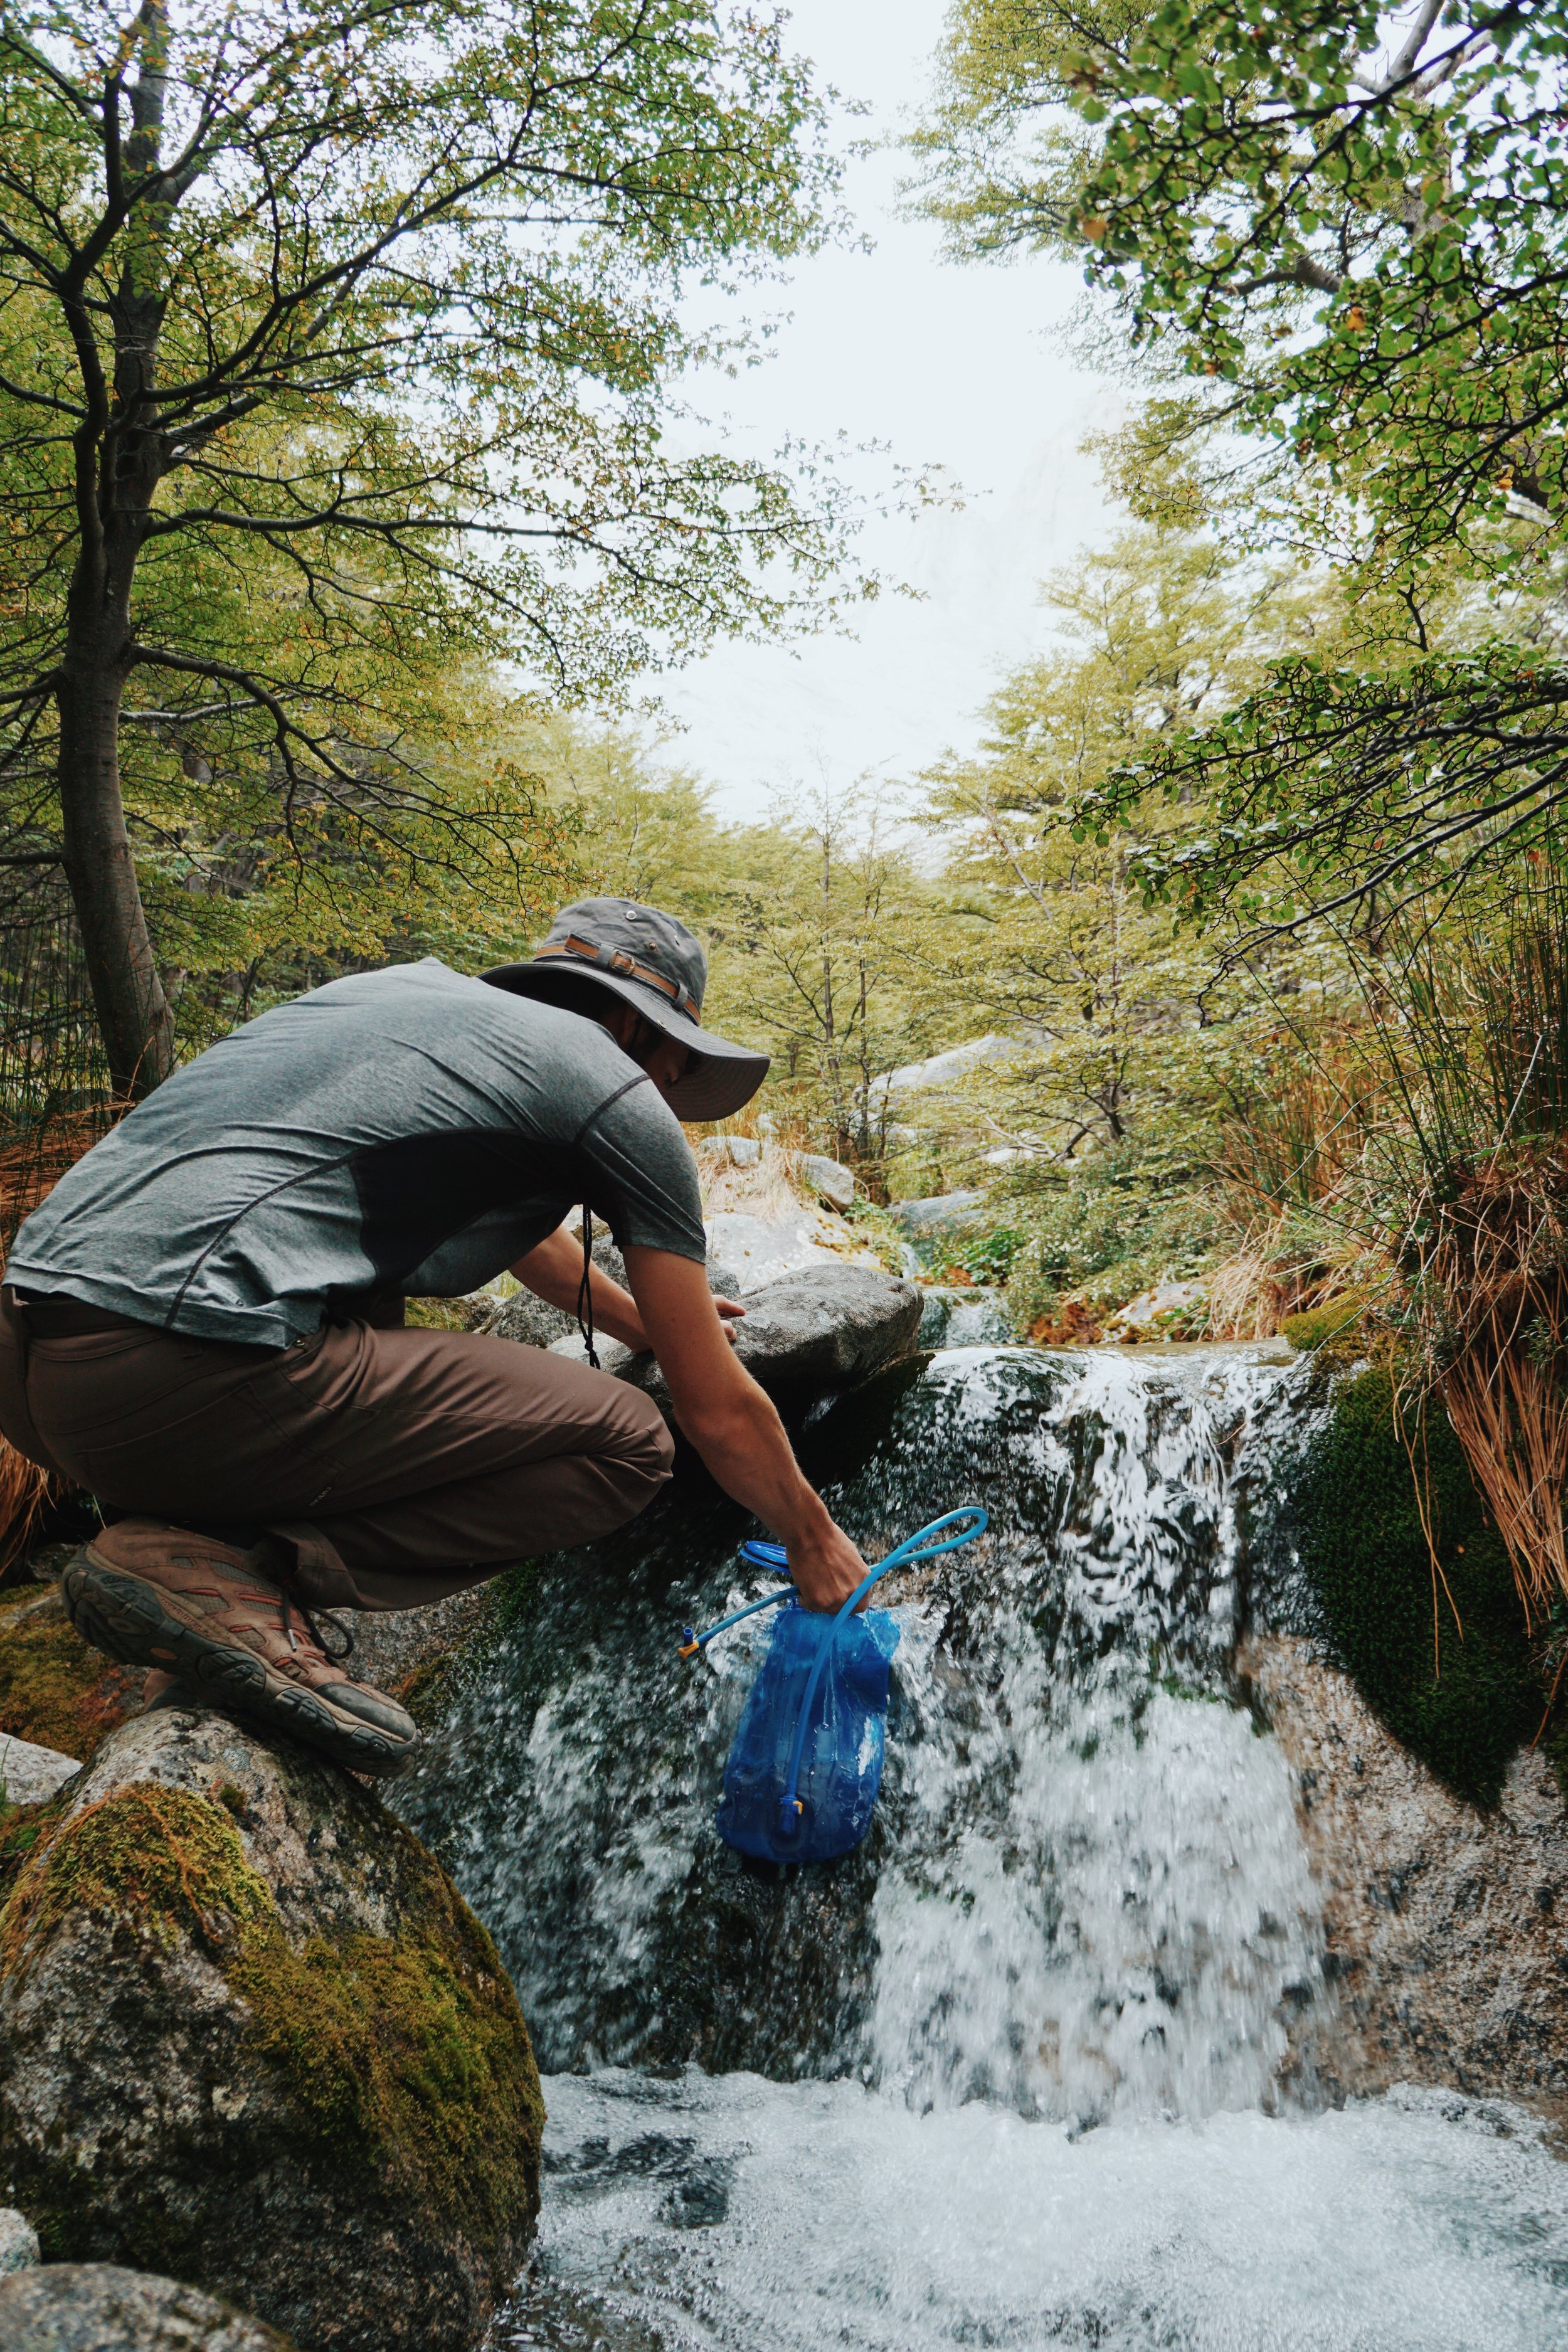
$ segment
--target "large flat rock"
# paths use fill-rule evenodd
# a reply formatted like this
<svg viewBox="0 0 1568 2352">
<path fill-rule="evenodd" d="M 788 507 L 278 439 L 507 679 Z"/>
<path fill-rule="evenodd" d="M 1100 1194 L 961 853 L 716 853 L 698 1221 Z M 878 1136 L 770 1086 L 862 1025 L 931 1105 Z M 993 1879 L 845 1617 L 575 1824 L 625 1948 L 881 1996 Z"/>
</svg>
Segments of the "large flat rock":
<svg viewBox="0 0 1568 2352">
<path fill-rule="evenodd" d="M 795 1269 L 745 1296 L 746 1315 L 736 1329 L 736 1354 L 761 1384 L 769 1388 L 834 1388 L 852 1385 L 913 1348 L 921 1319 L 922 1299 L 918 1286 L 875 1267 L 831 1263 Z"/>
<path fill-rule="evenodd" d="M 745 1318 L 733 1325 L 737 1357 L 761 1386 L 782 1402 L 851 1386 L 915 1349 L 924 1304 L 919 1286 L 877 1268 L 830 1260 L 794 1270 L 756 1291 L 744 1292 Z M 668 1413 L 672 1409 L 668 1391 L 655 1359 L 618 1348 L 600 1352 L 604 1370 L 643 1387 Z"/>
</svg>

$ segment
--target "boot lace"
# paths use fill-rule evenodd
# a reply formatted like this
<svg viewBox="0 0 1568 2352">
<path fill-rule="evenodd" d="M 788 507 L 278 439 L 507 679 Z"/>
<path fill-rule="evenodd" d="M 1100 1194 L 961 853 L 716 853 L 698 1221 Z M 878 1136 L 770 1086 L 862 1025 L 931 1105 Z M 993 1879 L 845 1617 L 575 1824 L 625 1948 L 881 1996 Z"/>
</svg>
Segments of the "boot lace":
<svg viewBox="0 0 1568 2352">
<path fill-rule="evenodd" d="M 299 1646 L 293 1622 L 296 1617 L 328 1661 L 333 1664 L 343 1664 L 353 1654 L 354 1643 L 353 1632 L 333 1614 L 323 1611 L 314 1612 L 290 1592 L 287 1583 L 281 1587 L 282 1627 L 291 1650 L 297 1650 Z M 333 1649 L 325 1639 L 323 1629 L 328 1629 L 342 1640 L 342 1649 Z"/>
</svg>

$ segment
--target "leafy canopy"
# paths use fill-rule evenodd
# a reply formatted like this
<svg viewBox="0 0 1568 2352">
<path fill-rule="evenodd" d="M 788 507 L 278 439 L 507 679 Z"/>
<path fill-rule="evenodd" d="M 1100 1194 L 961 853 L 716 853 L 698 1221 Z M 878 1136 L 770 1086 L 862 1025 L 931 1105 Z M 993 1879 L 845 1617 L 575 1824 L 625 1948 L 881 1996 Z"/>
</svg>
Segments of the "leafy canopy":
<svg viewBox="0 0 1568 2352">
<path fill-rule="evenodd" d="M 1206 800 L 1214 824 L 1181 844 L 1146 838 L 1139 866 L 1149 893 L 1281 921 L 1472 880 L 1545 835 L 1563 793 L 1562 583 L 1551 529 L 1568 500 L 1568 287 L 1558 233 L 1568 185 L 1568 124 L 1560 99 L 1568 8 L 1498 8 L 1423 0 L 1389 19 L 1373 7 L 1332 12 L 1313 0 L 1079 11 L 1045 0 L 965 0 L 954 15 L 939 107 L 924 134 L 928 202 L 972 251 L 1036 245 L 1075 253 L 1154 373 L 1188 378 L 1187 396 L 1154 401 L 1120 454 L 1120 471 L 1142 511 L 1202 511 L 1202 479 L 1171 457 L 1221 430 L 1266 454 L 1225 528 L 1257 550 L 1280 539 L 1349 576 L 1347 610 L 1222 721 L 1182 729 L 1084 796 L 1077 813 L 1090 836 L 1126 822 L 1152 835 L 1151 796 Z M 1504 633 L 1480 611 L 1479 591 L 1512 604 Z"/>
<path fill-rule="evenodd" d="M 834 226 L 836 170 L 806 67 L 788 53 L 782 13 L 705 0 L 248 0 L 219 11 L 172 0 L 18 0 L 0 26 L 0 863 L 64 858 L 98 964 L 142 972 L 139 906 L 109 908 L 85 855 L 101 777 L 124 802 L 162 963 L 246 966 L 285 938 L 367 954 L 399 923 L 516 928 L 565 856 L 525 773 L 485 748 L 509 696 L 614 702 L 640 673 L 688 658 L 720 634 L 816 625 L 874 580 L 845 581 L 845 513 L 831 479 L 785 459 L 756 464 L 698 426 L 679 404 L 682 372 L 733 350 L 694 322 L 702 301 L 809 248 Z M 143 972 L 115 1067 L 157 1075 L 158 989 Z"/>
</svg>

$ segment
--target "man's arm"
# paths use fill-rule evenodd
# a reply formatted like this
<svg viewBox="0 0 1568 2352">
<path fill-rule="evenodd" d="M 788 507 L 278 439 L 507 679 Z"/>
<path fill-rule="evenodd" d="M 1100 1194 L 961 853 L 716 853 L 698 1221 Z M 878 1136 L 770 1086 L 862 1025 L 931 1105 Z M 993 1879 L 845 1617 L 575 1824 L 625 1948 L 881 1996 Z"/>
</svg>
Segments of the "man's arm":
<svg viewBox="0 0 1568 2352">
<path fill-rule="evenodd" d="M 510 1268 L 516 1278 L 546 1302 L 572 1316 L 576 1313 L 583 1267 L 581 1235 L 574 1226 L 563 1225 Z M 633 1298 L 595 1265 L 589 1274 L 595 1328 L 640 1352 L 651 1345 Z"/>
<path fill-rule="evenodd" d="M 583 1264 L 580 1229 L 573 1223 L 560 1228 L 510 1268 L 515 1277 L 549 1304 L 572 1316 L 576 1314 Z M 653 1346 L 633 1297 L 595 1264 L 591 1270 L 591 1293 L 595 1329 L 642 1353 Z M 743 1317 L 745 1308 L 725 1297 L 712 1301 L 720 1316 L 728 1320 Z"/>
<path fill-rule="evenodd" d="M 866 1564 L 800 1471 L 775 1407 L 734 1356 L 700 1264 L 668 1252 L 629 1246 L 625 1255 L 635 1306 L 668 1382 L 679 1426 L 721 1486 L 783 1541 L 802 1601 L 815 1610 L 835 1609 L 847 1599 L 866 1574 Z"/>
</svg>

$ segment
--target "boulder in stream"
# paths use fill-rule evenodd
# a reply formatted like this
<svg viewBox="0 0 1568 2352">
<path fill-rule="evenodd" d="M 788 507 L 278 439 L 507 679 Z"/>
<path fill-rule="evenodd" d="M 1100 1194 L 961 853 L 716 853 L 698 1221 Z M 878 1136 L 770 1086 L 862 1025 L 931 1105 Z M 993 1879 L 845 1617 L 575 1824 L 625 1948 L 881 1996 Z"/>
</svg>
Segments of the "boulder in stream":
<svg viewBox="0 0 1568 2352">
<path fill-rule="evenodd" d="M 542 2104 L 529 2034 L 493 1944 L 432 1858 L 358 1780 L 301 1749 L 264 1741 L 219 1715 L 172 1706 L 151 1711 L 109 1736 L 87 1769 L 49 1804 L 5 1828 L 14 1872 L 0 1921 L 0 2179 L 37 2228 L 50 2262 L 141 2265 L 231 2297 L 316 2352 L 468 2352 L 521 2263 L 537 2210 Z"/>
<path fill-rule="evenodd" d="M 916 1285 L 871 1266 L 829 1264 L 799 1268 L 745 1296 L 746 1316 L 736 1330 L 736 1352 L 752 1376 L 768 1388 L 843 1388 L 864 1379 L 912 1349 L 920 1325 L 923 1301 Z"/>
<path fill-rule="evenodd" d="M 171 2279 L 104 2263 L 53 2265 L 0 2284 L 0 2341 L 9 2352 L 294 2352 L 288 2337 L 235 2310 L 228 2303 Z"/>
<path fill-rule="evenodd" d="M 734 1326 L 736 1354 L 748 1371 L 771 1395 L 784 1402 L 853 1386 L 912 1351 L 921 1324 L 922 1295 L 915 1285 L 875 1267 L 831 1261 L 797 1269 L 742 1296 L 746 1317 Z M 667 1412 L 671 1409 L 668 1391 L 655 1359 L 619 1348 L 600 1352 L 605 1369 L 644 1388 Z"/>
</svg>

